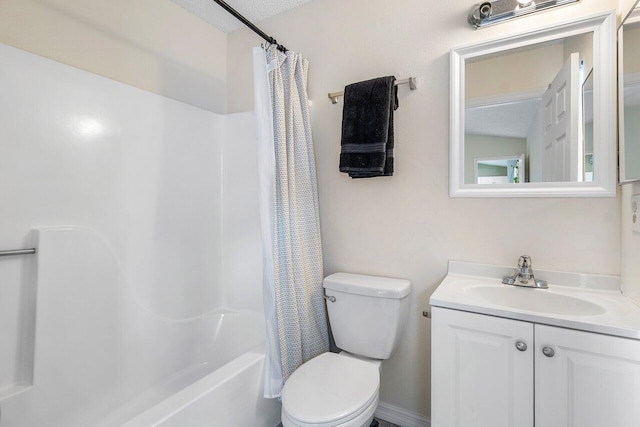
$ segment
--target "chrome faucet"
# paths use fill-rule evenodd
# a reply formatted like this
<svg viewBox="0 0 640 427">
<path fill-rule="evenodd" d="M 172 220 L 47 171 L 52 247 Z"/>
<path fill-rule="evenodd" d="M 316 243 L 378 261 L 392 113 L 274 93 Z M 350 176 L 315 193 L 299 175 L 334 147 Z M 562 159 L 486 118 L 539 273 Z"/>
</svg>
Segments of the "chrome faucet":
<svg viewBox="0 0 640 427">
<path fill-rule="evenodd" d="M 522 255 L 518 261 L 518 265 L 513 276 L 505 276 L 501 282 L 505 284 L 523 287 L 546 289 L 548 288 L 548 283 L 543 280 L 536 280 L 532 268 L 531 258 L 526 255 Z"/>
</svg>

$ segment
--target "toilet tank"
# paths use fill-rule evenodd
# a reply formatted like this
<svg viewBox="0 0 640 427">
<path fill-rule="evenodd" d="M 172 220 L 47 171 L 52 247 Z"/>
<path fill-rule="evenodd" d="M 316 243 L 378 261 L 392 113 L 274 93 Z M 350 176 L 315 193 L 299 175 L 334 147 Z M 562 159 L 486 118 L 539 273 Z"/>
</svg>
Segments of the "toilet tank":
<svg viewBox="0 0 640 427">
<path fill-rule="evenodd" d="M 329 322 L 337 346 L 341 349 L 354 354 L 375 359 L 388 359 L 397 347 L 408 318 L 411 284 L 408 280 L 344 273 L 335 273 L 325 278 L 323 284 L 327 297 L 335 297 L 335 301 L 327 300 Z"/>
</svg>

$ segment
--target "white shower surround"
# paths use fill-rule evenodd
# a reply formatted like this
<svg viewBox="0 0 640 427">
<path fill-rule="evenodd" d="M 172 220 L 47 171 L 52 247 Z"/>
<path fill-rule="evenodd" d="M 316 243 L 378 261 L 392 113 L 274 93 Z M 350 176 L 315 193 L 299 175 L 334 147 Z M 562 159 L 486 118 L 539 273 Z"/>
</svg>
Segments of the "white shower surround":
<svg viewBox="0 0 640 427">
<path fill-rule="evenodd" d="M 222 116 L 106 79 L 5 45 L 0 45 L 0 91 L 0 166 L 0 218 L 0 244 L 8 250 L 32 244 L 38 247 L 38 256 L 0 259 L 0 332 L 3 338 L 0 354 L 0 404 L 3 427 L 30 425 L 68 426 L 119 425 L 250 350 L 259 351 L 264 339 L 260 281 L 261 261 L 257 213 L 255 157 L 250 155 L 253 139 L 252 114 Z M 268 426 L 278 417 L 278 403 L 266 403 Z M 222 156 L 230 159 L 229 168 L 222 170 Z M 261 372 L 252 380 L 261 381 Z"/>
</svg>

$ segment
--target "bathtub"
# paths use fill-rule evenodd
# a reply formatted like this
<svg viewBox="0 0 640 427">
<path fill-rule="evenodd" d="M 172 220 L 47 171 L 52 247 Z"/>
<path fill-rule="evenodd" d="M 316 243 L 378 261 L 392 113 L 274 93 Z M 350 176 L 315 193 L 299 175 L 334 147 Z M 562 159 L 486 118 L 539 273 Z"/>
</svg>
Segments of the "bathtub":
<svg viewBox="0 0 640 427">
<path fill-rule="evenodd" d="M 42 369 L 33 386 L 18 395 L 0 402 L 1 413 L 0 427 L 15 427 L 44 425 L 52 427 L 143 427 L 158 426 L 203 427 L 207 426 L 244 427 L 274 427 L 279 423 L 281 406 L 278 400 L 263 398 L 264 348 L 264 319 L 261 313 L 241 312 L 226 309 L 182 322 L 153 320 L 145 329 L 145 334 L 135 334 L 141 348 L 137 349 L 144 357 L 139 355 L 134 360 L 116 362 L 113 371 L 109 371 L 103 376 L 115 378 L 109 385 L 104 381 L 91 382 L 93 378 L 73 374 L 72 370 L 77 361 L 72 358 L 67 362 L 56 357 L 57 369 Z M 102 374 L 103 365 L 91 362 L 92 369 Z M 159 332 L 164 332 L 164 343 L 158 343 Z M 157 332 L 144 340 L 143 336 L 157 328 Z M 175 363 L 160 368 L 162 363 L 166 365 L 166 358 Z M 153 350 L 141 350 L 153 344 Z M 117 357 L 112 353 L 108 353 L 108 357 Z"/>
<path fill-rule="evenodd" d="M 46 426 L 51 427 L 102 427 L 172 425 L 195 427 L 220 425 L 246 427 L 274 427 L 279 421 L 280 402 L 262 399 L 265 329 L 264 315 L 259 311 L 221 307 L 190 317 L 162 311 L 167 305 L 157 304 L 160 293 L 137 288 L 133 279 L 126 280 L 117 258 L 102 238 L 90 229 L 66 227 L 38 230 L 37 301 L 34 305 L 33 354 L 29 358 L 32 371 L 13 393 L 0 396 L 0 427 Z"/>
<path fill-rule="evenodd" d="M 114 417 L 104 425 L 121 425 L 125 427 L 175 426 L 186 427 L 216 426 L 235 427 L 274 427 L 279 423 L 281 406 L 278 400 L 263 398 L 264 354 L 264 319 L 262 313 L 247 313 L 224 310 L 218 322 L 213 322 L 216 331 L 207 326 L 210 336 L 215 337 L 206 343 L 201 355 L 202 360 L 177 374 L 137 399 L 125 413 L 139 412 L 124 423 L 116 422 Z M 148 404 L 153 401 L 157 402 L 152 407 Z"/>
<path fill-rule="evenodd" d="M 276 400 L 262 398 L 263 386 L 264 352 L 257 349 L 249 351 L 187 387 L 126 423 L 123 427 L 173 426 L 180 427 L 220 426 L 231 427 L 275 427 L 280 419 L 280 403 Z"/>
</svg>

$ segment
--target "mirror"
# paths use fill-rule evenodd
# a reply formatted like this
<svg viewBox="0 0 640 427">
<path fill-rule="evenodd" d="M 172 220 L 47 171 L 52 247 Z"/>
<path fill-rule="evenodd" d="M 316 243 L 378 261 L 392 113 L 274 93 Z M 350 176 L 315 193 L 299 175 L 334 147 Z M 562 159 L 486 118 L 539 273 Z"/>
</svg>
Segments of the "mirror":
<svg viewBox="0 0 640 427">
<path fill-rule="evenodd" d="M 529 172 L 522 180 L 512 180 L 511 183 L 537 182 L 576 182 L 588 180 L 591 175 L 586 175 L 584 161 L 586 128 L 593 123 L 587 124 L 585 114 L 592 114 L 592 105 L 587 105 L 590 97 L 586 97 L 583 88 L 593 69 L 593 32 L 557 39 L 553 41 L 471 58 L 465 62 L 465 124 L 464 145 L 465 163 L 475 163 L 479 155 L 496 156 L 516 155 L 524 157 L 521 167 Z M 480 177 L 465 173 L 465 184 L 481 184 Z M 557 119 L 552 123 L 554 115 Z"/>
<path fill-rule="evenodd" d="M 593 110 L 594 106 L 593 102 L 593 70 L 592 68 L 582 86 L 582 119 L 582 128 L 583 154 L 584 156 L 583 161 L 584 181 L 592 183 L 594 174 L 593 161 L 593 145 L 594 141 L 593 134 Z"/>
<path fill-rule="evenodd" d="M 619 76 L 619 130 L 620 152 L 620 183 L 640 181 L 640 55 L 637 54 L 640 50 L 640 8 L 636 8 L 627 16 L 619 30 L 618 35 L 619 62 L 618 66 Z"/>
<path fill-rule="evenodd" d="M 614 74 L 615 14 L 609 13 L 579 21 L 550 27 L 503 39 L 451 50 L 451 196 L 525 197 L 530 196 L 615 196 L 615 108 Z"/>
</svg>

